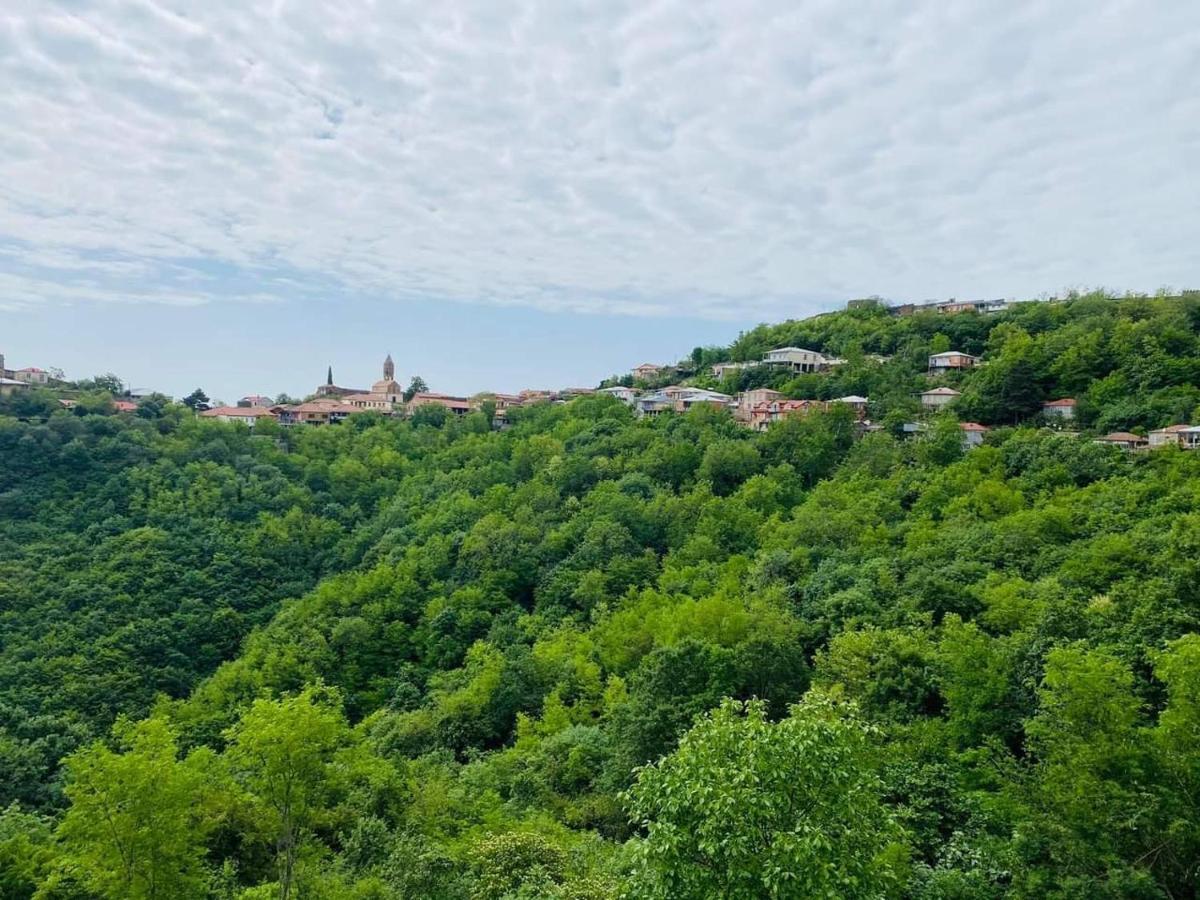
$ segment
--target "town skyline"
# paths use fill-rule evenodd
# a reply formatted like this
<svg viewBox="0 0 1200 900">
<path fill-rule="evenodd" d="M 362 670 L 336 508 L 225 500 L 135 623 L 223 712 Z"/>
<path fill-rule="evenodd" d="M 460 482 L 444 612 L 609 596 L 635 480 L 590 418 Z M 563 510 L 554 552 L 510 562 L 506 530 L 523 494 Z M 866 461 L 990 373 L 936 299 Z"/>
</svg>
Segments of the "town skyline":
<svg viewBox="0 0 1200 900">
<path fill-rule="evenodd" d="M 238 328 L 237 321 L 214 317 L 212 309 L 157 307 L 138 309 L 136 332 L 108 309 L 41 310 L 7 314 L 0 340 L 11 364 L 61 368 L 70 380 L 112 372 L 132 389 L 156 390 L 180 398 L 199 386 L 212 397 L 232 401 L 249 394 L 305 396 L 324 380 L 328 366 L 343 384 L 367 386 L 378 377 L 379 362 L 389 351 L 395 361 L 397 379 L 406 385 L 412 376 L 419 375 L 435 390 L 468 395 L 484 391 L 517 392 L 526 388 L 588 386 L 650 359 L 678 359 L 696 345 L 726 344 L 755 323 L 676 319 L 668 329 L 654 319 L 594 314 L 582 317 L 524 309 L 416 309 L 392 327 L 365 330 L 340 316 L 334 307 L 306 304 L 296 317 L 277 307 L 270 335 Z M 473 352 L 461 352 L 467 340 Z"/>
</svg>

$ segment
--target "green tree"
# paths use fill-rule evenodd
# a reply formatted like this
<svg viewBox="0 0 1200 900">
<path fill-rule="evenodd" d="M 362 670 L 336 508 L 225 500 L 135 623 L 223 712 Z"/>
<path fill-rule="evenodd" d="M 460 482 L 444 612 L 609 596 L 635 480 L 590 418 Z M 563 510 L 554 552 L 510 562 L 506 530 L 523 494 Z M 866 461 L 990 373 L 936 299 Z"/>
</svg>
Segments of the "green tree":
<svg viewBox="0 0 1200 900">
<path fill-rule="evenodd" d="M 850 709 L 810 693 L 782 722 L 769 722 L 764 704 L 727 702 L 703 719 L 682 739 L 678 750 L 657 764 L 641 770 L 628 798 L 633 820 L 647 835 L 636 849 L 635 890 L 638 897 L 684 900 L 718 897 L 736 900 L 756 898 L 878 897 L 895 881 L 896 831 L 880 796 L 880 785 L 872 769 L 869 732 Z"/>
<path fill-rule="evenodd" d="M 274 837 L 278 871 L 280 900 L 290 900 L 296 883 L 298 858 L 311 830 L 327 812 L 327 804 L 345 773 L 336 765 L 339 751 L 348 745 L 352 736 L 338 705 L 337 693 L 321 687 L 308 687 L 299 694 L 276 700 L 258 699 L 226 734 L 229 745 L 226 755 L 235 778 L 243 785 L 263 818 L 263 825 Z"/>
<path fill-rule="evenodd" d="M 703 457 L 698 473 L 699 478 L 710 482 L 714 493 L 721 497 L 731 493 L 744 481 L 758 472 L 761 468 L 762 462 L 758 452 L 752 444 L 744 441 L 725 440 L 710 444 Z"/>
<path fill-rule="evenodd" d="M 64 857 L 61 864 L 80 873 L 84 883 L 98 895 L 115 900 L 182 900 L 203 895 L 205 839 L 219 820 L 211 800 L 218 783 L 216 761 L 211 751 L 200 749 L 181 761 L 173 732 L 164 719 L 154 718 L 133 725 L 124 719 L 113 729 L 121 752 L 113 751 L 100 742 L 67 758 L 67 797 L 72 803 L 58 830 Z"/>
<path fill-rule="evenodd" d="M 181 401 L 184 405 L 195 411 L 203 410 L 208 408 L 209 398 L 207 394 L 201 389 L 197 388 Z"/>
<path fill-rule="evenodd" d="M 53 833 L 49 822 L 41 816 L 22 812 L 15 803 L 0 813 L 0 896 L 7 900 L 29 900 L 33 895 L 53 857 Z"/>
<path fill-rule="evenodd" d="M 411 379 L 408 387 L 403 393 L 403 398 L 405 402 L 410 401 L 417 393 L 425 393 L 429 391 L 429 387 L 423 378 L 418 375 L 414 375 Z"/>
</svg>

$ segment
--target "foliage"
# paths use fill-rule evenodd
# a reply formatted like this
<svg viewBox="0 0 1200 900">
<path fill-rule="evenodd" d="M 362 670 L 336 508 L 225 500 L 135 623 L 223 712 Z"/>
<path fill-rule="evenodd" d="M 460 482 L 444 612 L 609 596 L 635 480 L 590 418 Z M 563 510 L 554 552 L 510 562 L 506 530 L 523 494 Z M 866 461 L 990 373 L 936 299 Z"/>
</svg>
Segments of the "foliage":
<svg viewBox="0 0 1200 900">
<path fill-rule="evenodd" d="M 867 730 L 848 712 L 818 695 L 810 695 L 777 724 L 768 721 L 764 704 L 726 702 L 705 717 L 681 740 L 678 750 L 654 766 L 641 770 L 631 794 L 631 812 L 648 834 L 638 848 L 633 890 L 638 896 L 672 898 L 740 898 L 877 897 L 895 880 L 888 851 L 894 835 L 888 812 L 881 802 L 879 782 L 872 773 Z"/>
<path fill-rule="evenodd" d="M 895 895 L 915 898 L 1196 897 L 1200 835 L 1200 454 L 1169 449 L 1130 455 L 1090 440 L 1097 432 L 1191 421 L 1200 402 L 1200 297 L 1084 297 L 1017 305 L 1003 314 L 892 316 L 878 304 L 748 331 L 726 348 L 703 348 L 685 363 L 714 388 L 776 387 L 797 398 L 867 394 L 877 431 L 864 435 L 848 406 L 785 420 L 758 434 L 712 408 L 642 420 L 609 396 L 510 409 L 505 430 L 431 406 L 409 420 L 362 414 L 337 427 L 276 429 L 270 436 L 196 417 L 186 406 L 157 398 L 122 416 L 105 381 L 72 385 L 80 402 L 66 410 L 55 391 L 31 389 L 0 398 L 0 865 L 3 897 L 385 898 Z M 832 372 L 796 375 L 763 366 L 740 369 L 716 386 L 706 367 L 792 343 L 845 357 Z M 983 355 L 979 369 L 930 379 L 926 356 L 943 347 Z M 942 381 L 963 392 L 950 414 L 922 415 L 915 394 Z M 1080 418 L 1068 428 L 1042 418 L 1042 401 L 1076 396 Z M 993 427 L 983 446 L 964 451 L 958 419 L 967 415 Z M 918 417 L 928 427 L 915 439 L 899 428 Z"/>
</svg>

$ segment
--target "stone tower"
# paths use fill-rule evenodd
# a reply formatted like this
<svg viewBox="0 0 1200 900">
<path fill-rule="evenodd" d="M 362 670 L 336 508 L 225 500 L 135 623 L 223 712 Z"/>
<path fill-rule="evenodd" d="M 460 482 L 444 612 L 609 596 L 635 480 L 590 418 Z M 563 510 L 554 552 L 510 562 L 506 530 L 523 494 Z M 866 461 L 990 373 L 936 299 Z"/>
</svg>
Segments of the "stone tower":
<svg viewBox="0 0 1200 900">
<path fill-rule="evenodd" d="M 383 366 L 383 381 L 394 381 L 395 375 L 395 369 L 393 360 L 389 353 L 386 357 Z"/>
<path fill-rule="evenodd" d="M 327 377 L 326 386 L 333 386 L 332 369 L 330 365 L 327 372 Z"/>
</svg>

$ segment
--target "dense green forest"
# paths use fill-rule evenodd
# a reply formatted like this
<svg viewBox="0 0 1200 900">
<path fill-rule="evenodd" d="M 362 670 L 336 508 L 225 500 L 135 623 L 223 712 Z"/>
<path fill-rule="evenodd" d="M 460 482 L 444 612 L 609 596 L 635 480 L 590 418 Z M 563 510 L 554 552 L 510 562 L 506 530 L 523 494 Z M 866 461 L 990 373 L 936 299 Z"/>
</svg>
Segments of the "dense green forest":
<svg viewBox="0 0 1200 900">
<path fill-rule="evenodd" d="M 1120 299 L 1091 295 L 983 314 L 893 316 L 871 306 L 753 330 L 697 359 L 756 359 L 769 347 L 795 343 L 847 358 L 833 373 L 792 377 L 753 368 L 708 385 L 734 390 L 770 383 L 799 398 L 866 394 L 881 431 L 860 436 L 847 408 L 786 420 L 756 434 L 711 407 L 639 421 L 626 406 L 604 395 L 510 410 L 511 427 L 496 432 L 484 413 L 399 420 L 368 412 L 326 429 L 226 426 L 167 403 L 119 417 L 99 394 L 69 411 L 33 391 L 0 402 L 0 898 L 286 900 L 709 898 L 1196 898 L 1200 881 L 1200 453 L 1171 448 L 1133 454 L 1090 440 L 1096 432 L 1196 421 L 1200 400 L 1200 295 Z M 918 414 L 927 354 L 952 348 L 984 356 L 985 366 L 945 379 L 963 394 L 919 439 L 904 440 L 898 425 Z M 1078 397 L 1076 432 L 1045 427 L 1042 400 Z M 958 419 L 993 425 L 983 446 L 964 450 Z"/>
</svg>

